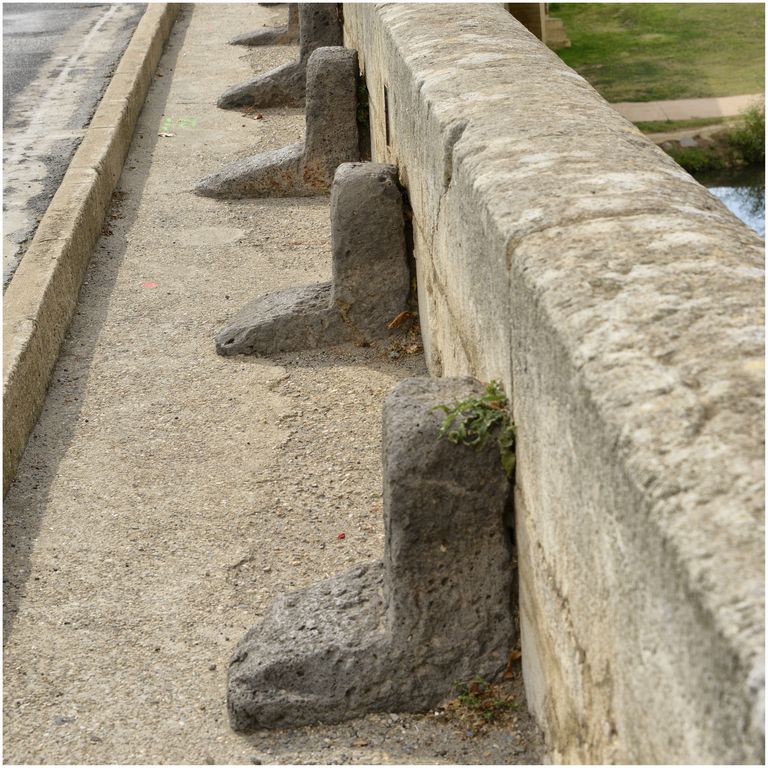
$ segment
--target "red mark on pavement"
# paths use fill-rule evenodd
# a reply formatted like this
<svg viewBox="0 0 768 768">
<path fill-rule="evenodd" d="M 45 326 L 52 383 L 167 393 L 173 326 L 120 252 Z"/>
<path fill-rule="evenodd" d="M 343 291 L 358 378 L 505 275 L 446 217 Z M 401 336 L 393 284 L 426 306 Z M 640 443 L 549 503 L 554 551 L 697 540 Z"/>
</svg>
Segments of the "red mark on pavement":
<svg viewBox="0 0 768 768">
<path fill-rule="evenodd" d="M 345 539 L 346 535 L 346 534 L 342 532 L 343 533 L 339 533 L 337 538 L 340 539 Z"/>
<path fill-rule="evenodd" d="M 143 282 L 140 286 L 147 288 L 154 288 L 159 287 L 159 283 L 155 282 Z"/>
</svg>

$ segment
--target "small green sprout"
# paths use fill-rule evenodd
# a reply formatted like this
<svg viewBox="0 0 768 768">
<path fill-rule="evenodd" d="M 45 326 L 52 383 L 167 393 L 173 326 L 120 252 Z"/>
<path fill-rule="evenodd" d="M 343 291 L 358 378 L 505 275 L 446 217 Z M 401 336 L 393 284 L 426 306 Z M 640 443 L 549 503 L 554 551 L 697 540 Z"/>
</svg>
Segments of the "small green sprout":
<svg viewBox="0 0 768 768">
<path fill-rule="evenodd" d="M 516 459 L 515 450 L 515 427 L 511 420 L 507 409 L 508 401 L 500 382 L 493 380 L 487 386 L 484 394 L 479 397 L 473 397 L 448 405 L 440 404 L 432 410 L 442 410 L 446 415 L 440 429 L 440 435 L 455 444 L 463 444 L 479 450 L 485 446 L 489 438 L 495 435 L 503 468 L 507 477 L 511 479 L 514 475 Z"/>
</svg>

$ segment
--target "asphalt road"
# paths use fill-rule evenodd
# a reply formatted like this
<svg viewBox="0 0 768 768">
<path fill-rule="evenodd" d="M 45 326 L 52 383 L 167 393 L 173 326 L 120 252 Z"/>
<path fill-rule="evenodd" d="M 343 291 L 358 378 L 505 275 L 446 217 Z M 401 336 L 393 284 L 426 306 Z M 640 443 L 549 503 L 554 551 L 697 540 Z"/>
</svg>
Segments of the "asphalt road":
<svg viewBox="0 0 768 768">
<path fill-rule="evenodd" d="M 64 174 L 118 62 L 144 10 L 144 5 L 123 3 L 77 4 L 53 3 L 4 3 L 3 8 L 3 231 L 3 286 L 7 286 Z"/>
<path fill-rule="evenodd" d="M 95 9 L 104 8 L 106 4 L 93 5 L 52 3 L 37 4 L 25 3 L 5 3 L 3 9 L 3 119 L 8 120 L 14 99 L 39 75 L 41 67 L 51 56 L 63 32 L 93 13 Z"/>
</svg>

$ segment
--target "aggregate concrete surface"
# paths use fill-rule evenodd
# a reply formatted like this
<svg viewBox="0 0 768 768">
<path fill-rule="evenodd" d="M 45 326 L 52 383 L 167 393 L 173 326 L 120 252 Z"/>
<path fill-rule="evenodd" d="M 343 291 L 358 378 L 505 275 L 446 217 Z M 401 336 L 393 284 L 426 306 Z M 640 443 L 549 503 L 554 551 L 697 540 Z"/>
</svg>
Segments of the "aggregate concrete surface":
<svg viewBox="0 0 768 768">
<path fill-rule="evenodd" d="M 227 664 L 234 647 L 275 596 L 381 556 L 383 549 L 380 446 L 382 402 L 402 378 L 425 373 L 422 356 L 393 352 L 382 345 L 337 347 L 270 358 L 218 357 L 214 351 L 213 334 L 247 300 L 264 292 L 330 278 L 329 198 L 218 201 L 191 194 L 196 179 L 235 159 L 302 140 L 304 117 L 299 109 L 262 110 L 263 116 L 216 109 L 215 97 L 228 85 L 296 58 L 294 47 L 265 47 L 251 52 L 225 44 L 236 33 L 283 22 L 284 8 L 202 4 L 183 8 L 147 98 L 104 233 L 97 245 L 41 416 L 4 504 L 4 761 L 11 764 L 468 763 L 529 763 L 540 761 L 538 735 L 522 704 L 511 724 L 474 736 L 435 715 L 380 714 L 340 724 L 239 736 L 228 727 L 225 702 Z M 523 700 L 518 676 L 508 686 Z"/>
</svg>

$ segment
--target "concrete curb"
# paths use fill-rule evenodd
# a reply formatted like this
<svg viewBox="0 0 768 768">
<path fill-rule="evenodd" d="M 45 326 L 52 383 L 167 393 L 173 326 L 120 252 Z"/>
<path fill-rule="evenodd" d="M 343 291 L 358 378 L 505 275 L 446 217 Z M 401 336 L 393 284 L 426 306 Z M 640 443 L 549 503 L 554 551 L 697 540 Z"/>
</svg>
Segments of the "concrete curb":
<svg viewBox="0 0 768 768">
<path fill-rule="evenodd" d="M 7 491 L 43 405 L 49 380 L 77 302 L 79 291 L 91 254 L 100 234 L 151 80 L 180 9 L 180 3 L 150 4 L 139 23 L 59 188 L 38 227 L 35 236 L 5 294 L 3 314 L 3 496 Z"/>
</svg>

